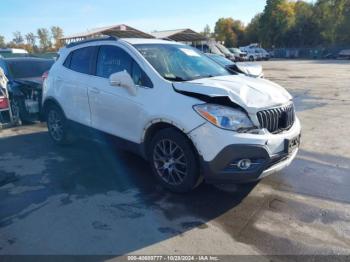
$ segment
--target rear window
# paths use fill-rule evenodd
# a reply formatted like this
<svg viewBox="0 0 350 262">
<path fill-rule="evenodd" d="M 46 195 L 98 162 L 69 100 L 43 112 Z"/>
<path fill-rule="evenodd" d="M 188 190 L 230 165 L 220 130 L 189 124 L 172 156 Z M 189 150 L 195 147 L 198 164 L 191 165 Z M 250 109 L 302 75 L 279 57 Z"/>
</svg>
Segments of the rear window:
<svg viewBox="0 0 350 262">
<path fill-rule="evenodd" d="M 94 52 L 95 47 L 87 47 L 79 49 L 78 49 L 72 52 L 69 56 L 64 64 L 67 67 L 74 71 L 85 74 L 90 74 L 91 63 Z"/>
<path fill-rule="evenodd" d="M 44 72 L 49 71 L 54 62 L 53 60 L 49 60 L 35 61 L 31 60 L 25 61 L 18 60 L 14 61 L 8 61 L 7 63 L 9 72 L 13 78 L 23 78 L 40 77 L 42 76 Z"/>
</svg>

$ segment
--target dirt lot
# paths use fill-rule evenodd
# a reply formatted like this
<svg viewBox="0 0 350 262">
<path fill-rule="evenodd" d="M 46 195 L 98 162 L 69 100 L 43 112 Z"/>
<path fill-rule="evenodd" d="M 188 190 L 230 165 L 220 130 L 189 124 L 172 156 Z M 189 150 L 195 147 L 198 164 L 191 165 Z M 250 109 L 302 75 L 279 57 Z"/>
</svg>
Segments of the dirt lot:
<svg viewBox="0 0 350 262">
<path fill-rule="evenodd" d="M 286 170 L 264 180 L 255 186 L 220 188 L 204 185 L 188 195 L 176 195 L 165 192 L 154 182 L 147 164 L 137 156 L 91 142 L 79 143 L 73 147 L 61 148 L 54 146 L 50 141 L 45 127 L 40 124 L 0 131 L 0 254 L 98 254 L 111 255 L 132 253 L 145 254 L 344 254 L 350 255 L 350 138 L 350 61 L 272 61 L 263 63 L 266 77 L 284 86 L 294 95 L 298 113 L 303 125 L 303 145 L 297 160 Z"/>
</svg>

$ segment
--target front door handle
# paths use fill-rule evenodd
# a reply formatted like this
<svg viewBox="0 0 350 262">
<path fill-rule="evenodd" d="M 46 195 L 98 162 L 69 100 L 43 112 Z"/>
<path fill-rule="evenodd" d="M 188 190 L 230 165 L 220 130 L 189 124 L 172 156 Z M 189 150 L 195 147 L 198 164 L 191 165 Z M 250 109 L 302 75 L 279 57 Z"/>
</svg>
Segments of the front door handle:
<svg viewBox="0 0 350 262">
<path fill-rule="evenodd" d="M 99 94 L 100 92 L 100 90 L 96 88 L 91 88 L 91 90 L 90 91 L 95 94 Z"/>
</svg>

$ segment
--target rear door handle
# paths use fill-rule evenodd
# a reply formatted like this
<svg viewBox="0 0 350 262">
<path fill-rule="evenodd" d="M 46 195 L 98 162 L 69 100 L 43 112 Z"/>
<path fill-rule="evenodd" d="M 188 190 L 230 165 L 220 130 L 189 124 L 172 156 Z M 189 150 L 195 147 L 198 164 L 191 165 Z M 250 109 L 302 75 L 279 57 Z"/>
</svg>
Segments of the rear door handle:
<svg viewBox="0 0 350 262">
<path fill-rule="evenodd" d="M 91 88 L 91 92 L 95 94 L 99 94 L 100 92 L 100 90 L 96 88 Z"/>
</svg>

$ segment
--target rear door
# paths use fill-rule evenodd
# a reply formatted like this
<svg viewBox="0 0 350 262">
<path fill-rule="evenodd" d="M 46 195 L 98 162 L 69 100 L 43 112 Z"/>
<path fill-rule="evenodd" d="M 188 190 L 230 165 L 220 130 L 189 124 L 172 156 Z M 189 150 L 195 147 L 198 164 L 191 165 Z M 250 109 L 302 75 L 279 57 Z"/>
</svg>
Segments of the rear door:
<svg viewBox="0 0 350 262">
<path fill-rule="evenodd" d="M 91 82 L 92 76 L 94 56 L 96 55 L 96 47 L 84 47 L 71 52 L 64 63 L 64 68 L 56 79 L 57 93 L 55 96 L 59 98 L 59 102 L 65 113 L 67 118 L 74 121 L 87 126 L 91 126 L 91 116 L 88 95 L 88 89 Z"/>
</svg>

